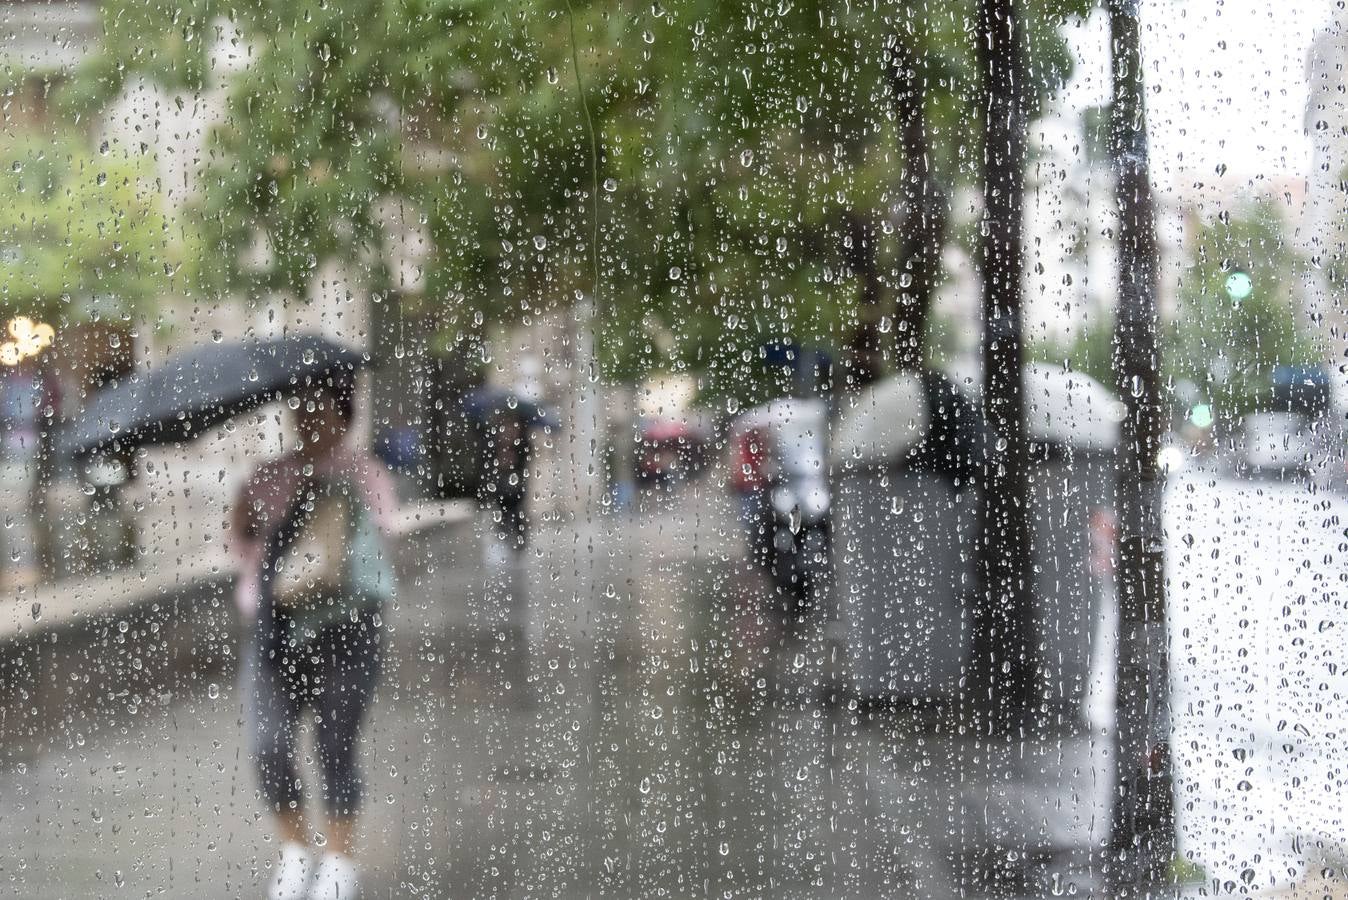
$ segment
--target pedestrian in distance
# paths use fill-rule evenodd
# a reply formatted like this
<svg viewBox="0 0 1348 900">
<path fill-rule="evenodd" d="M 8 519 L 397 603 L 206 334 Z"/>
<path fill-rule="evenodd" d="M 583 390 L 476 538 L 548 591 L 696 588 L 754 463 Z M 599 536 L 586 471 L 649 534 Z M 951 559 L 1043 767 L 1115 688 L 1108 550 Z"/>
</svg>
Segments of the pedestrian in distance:
<svg viewBox="0 0 1348 900">
<path fill-rule="evenodd" d="M 358 766 L 361 724 L 372 703 L 381 664 L 381 607 L 394 595 L 394 576 L 384 542 L 395 501 L 390 474 L 373 456 L 352 447 L 350 428 L 354 410 L 354 377 L 347 372 L 325 377 L 292 402 L 295 444 L 282 458 L 260 465 L 247 480 L 233 509 L 232 537 L 241 563 L 238 597 L 247 625 L 240 685 L 262 797 L 273 812 L 280 847 L 269 887 L 268 900 L 332 900 L 356 896 L 360 880 L 354 854 L 354 832 L 363 792 Z M 304 808 L 305 796 L 298 771 L 298 730 L 305 717 L 313 724 L 319 773 L 317 790 L 323 809 L 320 821 Z M 323 835 L 310 840 L 309 828 Z"/>
<path fill-rule="evenodd" d="M 523 551 L 528 543 L 528 511 L 527 507 L 529 466 L 532 454 L 532 436 L 529 422 L 517 410 L 506 409 L 495 412 L 483 425 L 485 434 L 484 477 L 479 493 L 479 504 L 489 516 L 491 532 L 486 548 L 488 565 L 502 565 Z"/>
</svg>

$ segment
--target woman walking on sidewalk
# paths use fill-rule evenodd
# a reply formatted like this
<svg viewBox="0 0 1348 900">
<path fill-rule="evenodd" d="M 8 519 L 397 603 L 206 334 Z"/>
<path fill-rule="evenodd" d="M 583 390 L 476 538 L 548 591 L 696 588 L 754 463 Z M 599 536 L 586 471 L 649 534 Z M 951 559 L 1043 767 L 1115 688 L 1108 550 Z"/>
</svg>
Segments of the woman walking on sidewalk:
<svg viewBox="0 0 1348 900">
<path fill-rule="evenodd" d="M 353 377 L 339 374 L 300 397 L 294 415 L 295 447 L 280 459 L 259 466 L 247 481 L 233 510 L 233 537 L 241 558 L 239 598 L 248 628 L 240 683 L 262 795 L 274 813 L 280 849 L 268 892 L 269 900 L 344 900 L 357 894 L 359 876 L 353 856 L 354 827 L 363 791 L 357 767 L 360 724 L 372 700 L 381 660 L 379 609 L 394 591 L 393 572 L 382 539 L 395 502 L 389 473 L 372 456 L 352 449 L 347 440 L 353 413 Z M 319 860 L 309 850 L 298 770 L 297 728 L 306 709 L 313 723 L 320 774 L 318 789 L 324 808 L 322 856 Z"/>
</svg>

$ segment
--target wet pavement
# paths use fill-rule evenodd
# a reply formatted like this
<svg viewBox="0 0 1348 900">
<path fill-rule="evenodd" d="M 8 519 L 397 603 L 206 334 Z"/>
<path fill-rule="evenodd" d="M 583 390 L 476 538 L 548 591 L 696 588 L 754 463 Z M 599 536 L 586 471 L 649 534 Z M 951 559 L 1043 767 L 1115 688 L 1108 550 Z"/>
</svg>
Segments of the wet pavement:
<svg viewBox="0 0 1348 900">
<path fill-rule="evenodd" d="M 1056 858 L 1043 847 L 1099 842 L 1107 822 L 1107 739 L 1101 730 L 990 745 L 962 734 L 958 717 L 867 712 L 831 692 L 836 653 L 819 622 L 791 623 L 775 613 L 768 584 L 739 560 L 739 540 L 718 483 L 708 481 L 581 524 L 549 514 L 518 566 L 487 568 L 471 528 L 442 529 L 410 551 L 399 604 L 385 613 L 391 651 L 362 749 L 369 799 L 359 838 L 368 897 L 913 897 L 1089 895 L 1095 878 L 1080 859 Z M 228 609 L 214 596 L 209 629 L 197 632 L 186 652 L 169 636 L 170 612 L 117 629 L 44 681 L 40 716 L 13 702 L 0 725 L 0 894 L 36 898 L 150 896 L 260 898 L 276 851 L 245 748 Z M 1247 793 L 1210 779 L 1199 758 L 1186 785 L 1189 845 L 1209 855 L 1217 835 L 1243 834 L 1234 809 L 1226 832 L 1209 827 L 1209 804 Z M 1217 745 L 1183 757 L 1232 758 L 1220 731 L 1178 716 Z M 1235 533 L 1210 515 L 1193 545 Z M 1185 609 L 1203 608 L 1211 591 L 1193 590 Z M 152 665 L 171 651 L 184 658 L 172 667 Z M 1185 655 L 1177 677 L 1197 673 Z M 1319 518 L 1302 531 L 1324 530 Z"/>
<path fill-rule="evenodd" d="M 1348 822 L 1344 802 L 1348 764 L 1344 731 L 1348 718 L 1348 606 L 1346 602 L 1348 497 L 1294 483 L 1228 480 L 1195 472 L 1172 483 L 1167 507 L 1168 561 L 1171 597 L 1172 719 L 1182 844 L 1213 880 L 1231 893 L 1286 890 L 1304 880 L 1330 885 L 1317 895 L 1304 888 L 1298 896 L 1343 896 L 1348 855 Z"/>
</svg>

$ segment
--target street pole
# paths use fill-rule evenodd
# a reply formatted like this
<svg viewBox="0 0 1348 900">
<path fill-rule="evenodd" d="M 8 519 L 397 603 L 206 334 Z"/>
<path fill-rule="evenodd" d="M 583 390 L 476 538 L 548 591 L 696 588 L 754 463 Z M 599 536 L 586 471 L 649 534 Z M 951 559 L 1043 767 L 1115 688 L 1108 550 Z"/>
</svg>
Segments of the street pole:
<svg viewBox="0 0 1348 900">
<path fill-rule="evenodd" d="M 1163 477 L 1157 462 L 1163 426 L 1157 327 L 1158 251 L 1153 197 L 1150 186 L 1139 19 L 1139 0 L 1108 0 L 1113 76 L 1110 146 L 1116 173 L 1116 198 L 1119 215 L 1119 294 L 1113 340 L 1116 384 L 1126 410 L 1122 426 L 1116 494 L 1118 510 L 1118 645 L 1116 687 L 1115 773 L 1109 875 L 1118 892 L 1144 892 L 1164 878 L 1175 851 L 1174 804 L 1169 742 L 1167 634 L 1161 512 Z"/>
<path fill-rule="evenodd" d="M 1029 528 L 1027 506 L 1027 449 L 1022 382 L 1023 208 L 1027 129 L 1024 29 L 1015 0 L 980 0 L 978 6 L 977 53 L 985 110 L 983 213 L 980 254 L 984 327 L 982 338 L 982 372 L 984 409 L 991 433 L 985 459 L 980 550 L 984 597 L 977 643 L 975 682 L 979 687 L 978 706 L 990 706 L 989 730 L 1012 733 L 1023 724 L 1033 702 L 1036 664 L 1033 641 Z"/>
</svg>

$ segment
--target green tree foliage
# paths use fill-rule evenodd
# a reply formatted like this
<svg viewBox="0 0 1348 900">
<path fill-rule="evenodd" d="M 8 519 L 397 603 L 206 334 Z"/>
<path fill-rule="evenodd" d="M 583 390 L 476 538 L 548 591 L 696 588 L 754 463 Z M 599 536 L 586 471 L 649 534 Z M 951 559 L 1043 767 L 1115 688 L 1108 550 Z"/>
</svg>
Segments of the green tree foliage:
<svg viewBox="0 0 1348 900">
<path fill-rule="evenodd" d="M 1222 418 L 1236 418 L 1267 403 L 1275 366 L 1315 365 L 1324 358 L 1308 335 L 1300 300 L 1308 277 L 1307 263 L 1287 241 L 1283 219 L 1274 204 L 1266 201 L 1250 204 L 1236 214 L 1197 224 L 1186 240 L 1175 309 L 1169 312 L 1163 325 L 1161 350 L 1165 377 L 1178 403 L 1205 402 Z M 1068 348 L 1043 341 L 1031 347 L 1032 356 L 1043 362 L 1070 367 L 1112 384 L 1112 327 L 1110 322 L 1095 322 Z M 1226 281 L 1234 270 L 1249 273 L 1254 287 L 1250 296 L 1237 302 L 1227 295 Z"/>
<path fill-rule="evenodd" d="M 0 206 L 0 317 L 23 315 L 61 324 L 100 317 L 113 318 L 150 312 L 164 294 L 181 288 L 191 276 L 191 263 L 197 256 L 195 244 L 165 213 L 154 178 L 141 166 L 85 150 L 83 136 L 59 137 L 44 134 L 12 135 L 0 142 L 0 172 L 6 203 Z"/>
<path fill-rule="evenodd" d="M 1219 416 L 1237 416 L 1267 403 L 1274 367 L 1281 365 L 1312 365 L 1321 359 L 1302 322 L 1301 297 L 1307 274 L 1305 262 L 1285 238 L 1283 220 L 1272 202 L 1254 203 L 1240 213 L 1200 224 L 1190 242 L 1188 263 L 1182 275 L 1175 315 L 1165 332 L 1165 369 L 1172 382 L 1191 381 Z M 1226 291 L 1227 277 L 1236 269 L 1250 274 L 1254 291 L 1244 300 L 1231 300 Z"/>
<path fill-rule="evenodd" d="M 973 3 L 871 6 L 820 2 L 627 4 L 528 2 L 509 6 L 476 0 L 356 0 L 350 4 L 210 1 L 162 6 L 142 0 L 107 0 L 99 9 L 109 37 L 67 97 L 88 116 L 132 77 L 143 74 L 192 96 L 221 78 L 210 50 L 237 28 L 246 68 L 230 78 L 228 108 L 211 141 L 201 183 L 200 216 L 212 253 L 206 277 L 221 288 L 302 293 L 323 259 L 335 256 L 362 261 L 372 290 L 395 287 L 380 261 L 380 204 L 396 197 L 416 212 L 431 239 L 424 286 L 407 307 L 436 315 L 446 334 L 469 334 L 597 293 L 606 371 L 623 376 L 657 366 L 691 367 L 733 386 L 751 374 L 763 339 L 786 336 L 805 343 L 836 344 L 856 315 L 857 283 L 847 268 L 848 217 L 860 215 L 875 225 L 882 278 L 889 290 L 899 290 L 904 164 L 886 71 L 901 46 L 926 109 L 932 166 L 950 185 L 976 176 L 980 111 L 972 73 Z M 1071 61 L 1056 31 L 1064 16 L 1087 9 L 1083 0 L 1026 3 L 1036 96 L 1062 83 Z M 240 262 L 260 233 L 271 247 L 270 266 L 256 272 Z M 652 321 L 676 338 L 667 348 L 649 339 Z M 598 286 L 594 269 L 595 207 L 598 220 Z"/>
</svg>

